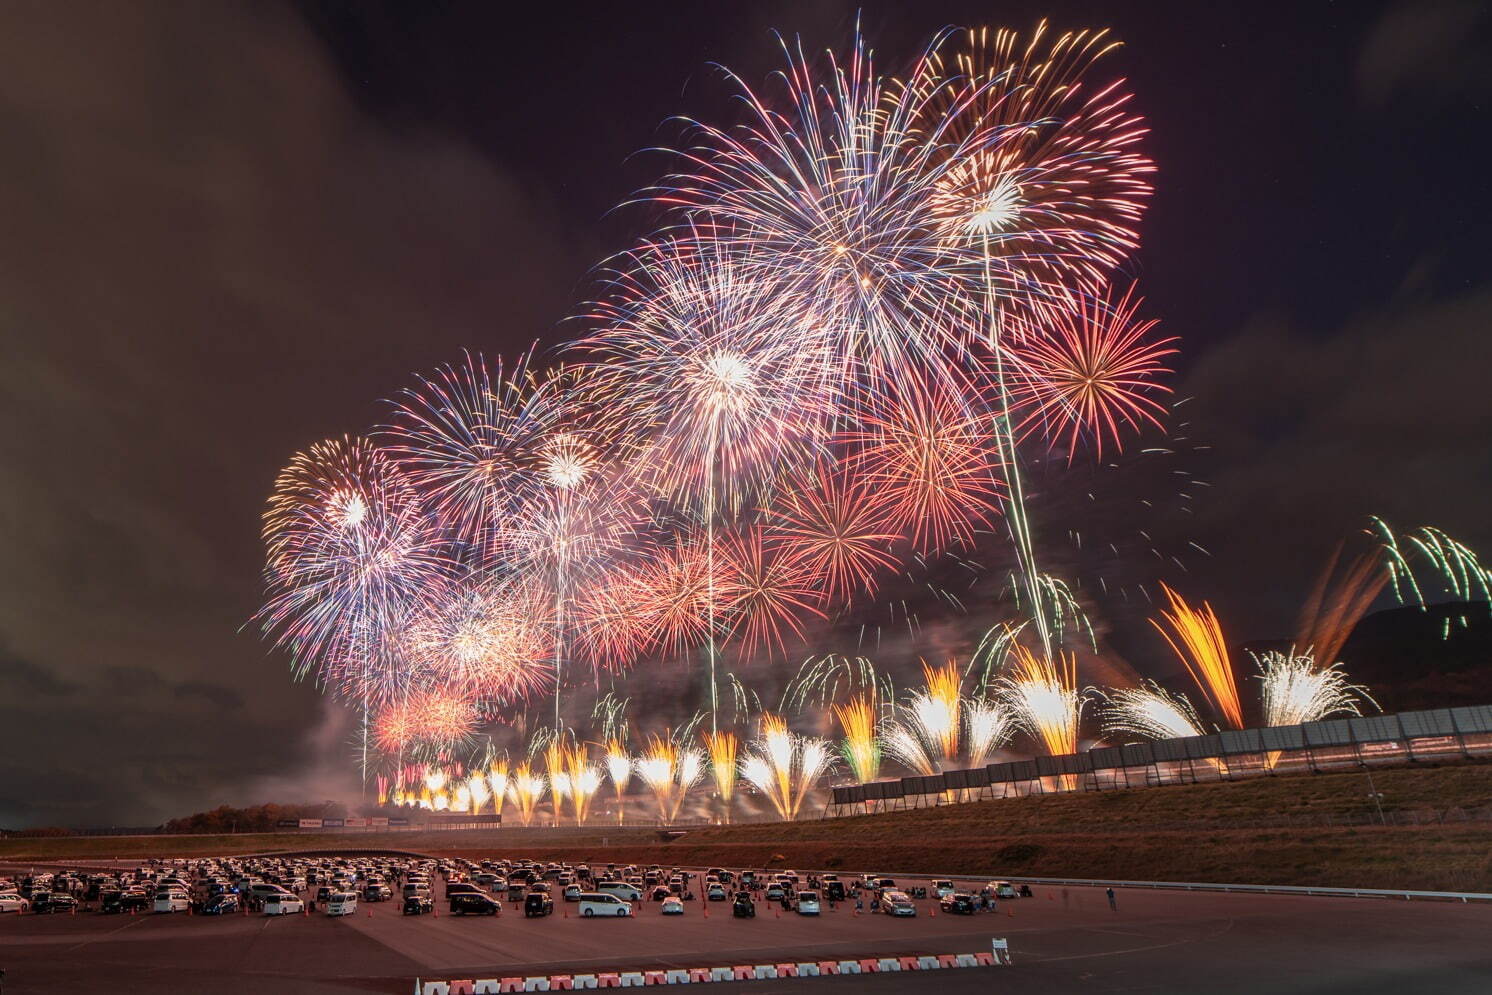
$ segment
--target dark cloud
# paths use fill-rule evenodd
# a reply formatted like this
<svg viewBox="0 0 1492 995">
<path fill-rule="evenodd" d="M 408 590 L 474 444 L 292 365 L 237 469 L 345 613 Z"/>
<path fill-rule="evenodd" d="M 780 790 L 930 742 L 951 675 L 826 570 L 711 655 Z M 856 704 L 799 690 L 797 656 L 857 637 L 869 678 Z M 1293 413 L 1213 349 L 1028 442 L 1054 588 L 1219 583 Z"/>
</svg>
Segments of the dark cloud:
<svg viewBox="0 0 1492 995">
<path fill-rule="evenodd" d="M 174 686 L 172 693 L 179 700 L 189 700 L 196 699 L 207 703 L 223 711 L 237 710 L 243 707 L 243 697 L 233 689 L 212 683 L 195 681 L 187 681 Z"/>
<path fill-rule="evenodd" d="M 65 697 L 77 692 L 79 685 L 62 677 L 52 669 L 37 663 L 17 657 L 0 644 L 0 687 L 6 688 L 6 693 L 21 696 L 40 696 L 46 698 Z"/>
<path fill-rule="evenodd" d="M 1492 10 L 1480 0 L 1406 0 L 1386 10 L 1373 28 L 1363 48 L 1357 67 L 1358 81 L 1366 101 L 1376 106 L 1395 96 L 1429 97 L 1462 96 L 1471 90 L 1485 97 L 1492 87 L 1486 71 Z"/>
</svg>

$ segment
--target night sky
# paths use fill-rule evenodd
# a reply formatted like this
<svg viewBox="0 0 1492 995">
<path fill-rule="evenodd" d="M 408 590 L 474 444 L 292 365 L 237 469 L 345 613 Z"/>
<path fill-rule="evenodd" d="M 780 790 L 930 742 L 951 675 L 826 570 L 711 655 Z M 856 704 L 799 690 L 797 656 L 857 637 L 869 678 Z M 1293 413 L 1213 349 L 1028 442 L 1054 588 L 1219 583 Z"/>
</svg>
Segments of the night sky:
<svg viewBox="0 0 1492 995">
<path fill-rule="evenodd" d="M 1492 18 L 1481 3 L 924 3 L 542 4 L 520 19 L 503 4 L 4 4 L 0 10 L 0 325 L 4 331 L 1 515 L 6 566 L 0 600 L 0 824 L 144 825 L 221 803 L 318 799 L 345 790 L 347 724 L 247 624 L 260 602 L 259 514 L 275 473 L 298 448 L 378 421 L 378 400 L 466 347 L 508 355 L 535 339 L 560 342 L 594 265 L 651 228 L 646 210 L 612 208 L 659 173 L 664 160 L 637 152 L 675 137 L 673 113 L 729 122 L 734 112 L 713 61 L 757 82 L 780 61 L 771 29 L 803 34 L 806 49 L 845 46 L 857 15 L 885 70 L 904 64 L 944 24 L 1112 26 L 1128 46 L 1105 63 L 1131 80 L 1160 170 L 1133 272 L 1164 330 L 1183 339 L 1176 385 L 1191 474 L 1209 483 L 1161 531 L 1204 547 L 1173 580 L 1214 604 L 1238 639 L 1286 636 L 1312 576 L 1334 546 L 1376 512 L 1405 527 L 1433 523 L 1487 552 L 1492 429 L 1488 144 Z M 1140 672 L 1163 670 L 1163 645 L 1121 632 L 1115 642 Z"/>
</svg>

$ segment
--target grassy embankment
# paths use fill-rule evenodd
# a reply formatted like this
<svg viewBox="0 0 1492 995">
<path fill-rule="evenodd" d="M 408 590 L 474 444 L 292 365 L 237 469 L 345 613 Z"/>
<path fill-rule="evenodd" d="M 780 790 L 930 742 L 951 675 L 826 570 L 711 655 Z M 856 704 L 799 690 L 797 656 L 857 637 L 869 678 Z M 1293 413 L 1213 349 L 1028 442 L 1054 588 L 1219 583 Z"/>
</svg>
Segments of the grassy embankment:
<svg viewBox="0 0 1492 995">
<path fill-rule="evenodd" d="M 1330 826 L 1251 828 L 1241 824 L 1285 816 L 1359 818 L 1372 809 L 1361 773 L 1306 775 L 1106 793 L 1060 794 L 820 821 L 697 829 L 673 843 L 661 843 L 650 830 L 597 829 L 594 836 L 555 838 L 538 829 L 528 831 L 191 837 L 88 838 L 0 841 L 0 858 L 24 855 L 55 858 L 249 852 L 310 847 L 381 846 L 467 855 L 512 854 L 541 858 L 738 866 L 785 866 L 985 875 L 1063 876 L 1492 891 L 1492 822 L 1437 822 L 1448 810 L 1492 807 L 1492 764 L 1462 764 L 1374 771 L 1387 813 L 1419 813 L 1419 826 Z"/>
</svg>

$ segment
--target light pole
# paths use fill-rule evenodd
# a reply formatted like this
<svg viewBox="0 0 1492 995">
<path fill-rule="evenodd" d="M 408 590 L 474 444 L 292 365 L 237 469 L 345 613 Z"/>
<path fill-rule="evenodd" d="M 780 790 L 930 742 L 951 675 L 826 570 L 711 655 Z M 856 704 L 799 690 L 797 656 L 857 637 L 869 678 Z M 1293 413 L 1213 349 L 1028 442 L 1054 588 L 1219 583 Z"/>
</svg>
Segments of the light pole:
<svg viewBox="0 0 1492 995">
<path fill-rule="evenodd" d="M 1369 796 L 1373 801 L 1375 805 L 1380 823 L 1386 825 L 1386 819 L 1383 812 L 1381 804 L 1382 793 L 1377 792 L 1372 778 L 1370 770 L 1365 760 L 1360 760 L 1359 762 L 1367 778 L 1369 786 Z"/>
</svg>

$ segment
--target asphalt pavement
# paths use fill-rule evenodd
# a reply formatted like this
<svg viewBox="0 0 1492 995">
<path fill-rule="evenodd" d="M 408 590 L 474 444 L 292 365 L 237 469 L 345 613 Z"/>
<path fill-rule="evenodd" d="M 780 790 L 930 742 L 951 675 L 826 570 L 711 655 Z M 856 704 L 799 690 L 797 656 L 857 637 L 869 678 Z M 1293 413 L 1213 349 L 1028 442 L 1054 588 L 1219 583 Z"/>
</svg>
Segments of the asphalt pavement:
<svg viewBox="0 0 1492 995">
<path fill-rule="evenodd" d="M 854 913 L 853 901 L 812 919 L 759 904 L 756 919 L 733 920 L 727 903 L 690 902 L 684 917 L 662 917 L 657 903 L 641 903 L 634 919 L 580 919 L 559 900 L 550 918 L 526 920 L 511 902 L 499 918 L 440 915 L 404 917 L 397 902 L 362 904 L 356 917 L 299 916 L 79 915 L 0 916 L 0 966 L 8 970 L 3 995 L 108 991 L 112 993 L 383 993 L 409 995 L 415 978 L 448 979 L 988 950 L 992 936 L 1008 939 L 1013 966 L 907 974 L 732 983 L 731 992 L 988 992 L 996 985 L 1046 994 L 1061 992 L 1479 993 L 1492 991 L 1492 906 L 1436 902 L 1122 890 L 1112 911 L 1101 889 L 1037 887 L 1035 897 L 1000 903 L 1000 911 L 960 917 L 935 912 L 936 902 L 921 901 L 916 919 Z"/>
</svg>

